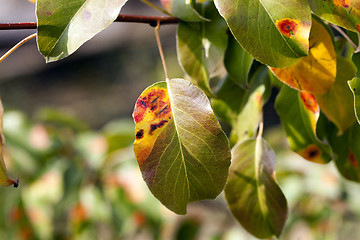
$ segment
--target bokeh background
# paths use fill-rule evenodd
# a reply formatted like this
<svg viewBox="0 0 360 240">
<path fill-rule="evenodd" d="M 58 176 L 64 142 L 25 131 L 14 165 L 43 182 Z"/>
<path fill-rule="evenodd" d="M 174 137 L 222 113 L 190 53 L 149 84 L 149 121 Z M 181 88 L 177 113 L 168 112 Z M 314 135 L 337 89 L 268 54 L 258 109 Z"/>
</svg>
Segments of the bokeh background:
<svg viewBox="0 0 360 240">
<path fill-rule="evenodd" d="M 179 216 L 167 210 L 151 194 L 143 181 L 133 153 L 134 127 L 131 115 L 136 99 L 147 86 L 164 78 L 152 27 L 145 24 L 115 23 L 85 44 L 74 55 L 55 63 L 47 64 L 38 51 L 34 40 L 27 43 L 0 64 L 0 94 L 5 108 L 4 129 L 6 140 L 5 160 L 11 176 L 20 178 L 20 188 L 0 187 L 0 240 L 35 239 L 47 240 L 56 239 L 99 239 L 103 240 L 126 239 L 254 239 L 231 217 L 222 193 L 217 199 L 190 204 L 187 215 Z M 349 182 L 340 177 L 332 163 L 325 166 L 307 162 L 288 150 L 287 142 L 272 106 L 276 91 L 265 109 L 265 137 L 277 153 L 277 178 L 288 200 L 290 214 L 281 239 L 307 240 L 318 239 L 360 239 L 360 185 Z M 0 23 L 35 21 L 35 5 L 26 0 L 0 0 Z M 176 26 L 166 25 L 160 30 L 170 77 L 183 77 L 183 73 L 177 62 L 176 53 Z M 31 34 L 34 30 L 0 31 L 0 54 L 4 53 L 24 37 Z M 137 0 L 130 0 L 121 11 L 125 14 L 152 15 L 160 14 Z"/>
</svg>

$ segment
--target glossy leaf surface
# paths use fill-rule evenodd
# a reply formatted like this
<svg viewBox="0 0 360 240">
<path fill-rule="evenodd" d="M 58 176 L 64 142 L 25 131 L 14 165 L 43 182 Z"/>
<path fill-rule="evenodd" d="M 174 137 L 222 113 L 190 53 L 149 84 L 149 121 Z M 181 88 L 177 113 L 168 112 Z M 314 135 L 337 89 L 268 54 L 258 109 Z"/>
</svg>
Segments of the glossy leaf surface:
<svg viewBox="0 0 360 240">
<path fill-rule="evenodd" d="M 338 128 L 340 133 L 346 131 L 356 120 L 354 110 L 354 100 L 351 91 L 348 86 L 347 81 L 352 79 L 355 75 L 355 68 L 353 64 L 348 60 L 342 57 L 338 57 L 337 64 L 337 73 L 336 79 L 330 90 L 325 94 L 320 95 L 316 94 L 315 97 L 321 109 L 325 114 Z"/>
<path fill-rule="evenodd" d="M 274 235 L 279 236 L 284 226 L 287 216 L 287 203 L 285 197 L 277 183 L 275 177 L 275 154 L 266 141 L 258 137 L 256 140 L 248 140 L 235 146 L 232 151 L 233 158 L 228 182 L 225 188 L 226 199 L 230 207 L 232 213 L 245 229 L 258 238 L 269 238 Z"/>
<path fill-rule="evenodd" d="M 313 12 L 317 15 L 326 20 L 330 22 L 345 28 L 352 31 L 356 31 L 360 32 L 360 4 L 358 0 L 326 0 L 328 1 L 320 0 L 309 0 L 309 3 Z"/>
<path fill-rule="evenodd" d="M 6 167 L 4 162 L 3 155 L 3 150 L 5 142 L 5 138 L 3 132 L 3 108 L 1 100 L 0 101 L 0 184 L 1 186 L 5 186 L 14 185 L 14 187 L 17 187 L 18 185 L 18 180 L 14 180 L 10 178 L 9 178 Z"/>
<path fill-rule="evenodd" d="M 310 161 L 320 163 L 328 163 L 331 159 L 331 149 L 317 138 L 316 133 L 316 124 L 319 117 L 320 111 L 319 107 L 313 95 L 305 92 L 300 92 L 291 88 L 284 86 L 281 90 L 276 100 L 275 107 L 280 117 L 281 122 L 289 140 L 290 148 L 304 158 Z"/>
<path fill-rule="evenodd" d="M 248 76 L 251 66 L 253 62 L 253 58 L 245 51 L 243 49 L 235 39 L 230 35 L 228 42 L 227 49 L 226 49 L 224 62 L 227 71 L 233 81 L 240 86 L 247 87 L 248 83 Z"/>
<path fill-rule="evenodd" d="M 216 7 L 227 22 L 230 29 L 236 39 L 245 50 L 257 60 L 267 65 L 278 68 L 292 65 L 301 57 L 307 55 L 309 44 L 308 40 L 311 24 L 311 12 L 307 0 L 282 0 L 278 1 L 266 0 L 215 0 Z"/>
<path fill-rule="evenodd" d="M 227 43 L 227 27 L 225 22 L 218 13 L 213 4 L 214 3 L 209 3 L 203 6 L 204 16 L 208 18 L 211 21 L 204 21 L 200 23 L 194 23 L 180 22 L 178 27 L 177 36 L 177 50 L 179 61 L 182 67 L 196 85 L 203 89 L 210 96 L 211 92 L 209 84 L 210 75 L 216 68 L 219 63 L 223 58 Z"/>
<path fill-rule="evenodd" d="M 199 200 L 215 198 L 223 189 L 227 178 L 231 155 L 228 141 L 212 111 L 209 101 L 203 91 L 186 80 L 180 79 L 171 79 L 168 85 L 164 82 L 157 83 L 149 87 L 142 93 L 137 101 L 133 114 L 136 125 L 136 139 L 134 144 L 135 154 L 144 179 L 152 193 L 169 209 L 179 214 L 185 214 L 187 203 Z"/>
<path fill-rule="evenodd" d="M 301 60 L 288 68 L 271 68 L 271 69 L 278 79 L 293 88 L 299 90 L 322 94 L 328 92 L 335 80 L 336 74 L 336 54 L 331 34 L 329 32 L 323 25 L 314 18 L 310 34 L 310 47 L 308 56 L 301 58 Z"/>
<path fill-rule="evenodd" d="M 196 4 L 194 0 L 188 0 L 190 1 L 184 0 L 160 0 L 161 4 L 165 7 L 166 10 L 174 16 L 184 21 L 197 22 L 203 20 L 205 19 L 197 12 L 195 8 L 195 4 Z"/>
<path fill-rule="evenodd" d="M 47 62 L 57 61 L 68 56 L 78 49 L 82 44 L 90 39 L 95 35 L 108 26 L 116 19 L 122 7 L 128 0 L 111 0 L 107 1 L 99 0 L 38 0 L 36 13 L 38 22 L 38 31 L 37 39 L 38 47 L 41 53 L 45 58 Z"/>
</svg>

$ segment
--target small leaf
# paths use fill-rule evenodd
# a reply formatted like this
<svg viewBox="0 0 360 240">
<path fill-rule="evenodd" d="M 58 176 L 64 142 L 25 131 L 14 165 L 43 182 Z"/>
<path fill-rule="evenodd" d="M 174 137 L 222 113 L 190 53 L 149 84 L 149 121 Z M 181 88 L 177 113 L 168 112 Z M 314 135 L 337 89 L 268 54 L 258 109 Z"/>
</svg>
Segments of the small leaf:
<svg viewBox="0 0 360 240">
<path fill-rule="evenodd" d="M 360 78 L 354 78 L 350 81 L 348 81 L 349 86 L 354 96 L 354 109 L 356 117 L 356 118 L 359 124 L 360 124 Z"/>
<path fill-rule="evenodd" d="M 359 146 L 360 138 L 360 125 L 354 124 L 351 128 L 346 131 L 343 135 L 339 136 L 335 130 L 328 134 L 330 135 L 329 142 L 332 147 L 334 155 L 334 161 L 339 171 L 346 179 L 358 182 L 360 182 L 360 150 Z"/>
<path fill-rule="evenodd" d="M 316 135 L 316 124 L 319 118 L 320 110 L 314 96 L 309 93 L 297 91 L 284 85 L 279 94 L 276 100 L 275 107 L 279 115 L 282 124 L 289 140 L 290 148 L 304 158 L 310 161 L 320 163 L 328 163 L 331 159 L 331 151 L 330 147 L 319 140 Z"/>
<path fill-rule="evenodd" d="M 288 68 L 270 68 L 277 78 L 291 87 L 299 90 L 322 94 L 328 92 L 335 80 L 336 74 L 336 54 L 332 36 L 327 28 L 314 17 L 310 34 L 310 47 L 308 56 L 301 58 L 301 60 Z"/>
<path fill-rule="evenodd" d="M 107 1 L 99 0 L 37 0 L 36 12 L 38 23 L 38 28 L 37 39 L 38 47 L 41 53 L 45 58 L 47 62 L 53 62 L 65 58 L 74 52 L 84 43 L 111 24 L 117 17 L 122 7 L 128 0 L 111 0 Z"/>
<path fill-rule="evenodd" d="M 203 17 L 196 11 L 195 6 L 195 1 L 193 0 L 188 1 L 184 0 L 160 0 L 161 4 L 165 7 L 165 9 L 169 12 L 174 16 L 184 21 L 193 22 L 198 22 L 204 20 L 205 18 Z"/>
<path fill-rule="evenodd" d="M 215 4 L 220 13 L 225 19 L 233 35 L 243 48 L 257 60 L 267 65 L 278 68 L 290 66 L 299 60 L 298 58 L 307 55 L 309 44 L 308 40 L 311 24 L 311 10 L 306 0 L 286 0 L 274 1 L 252 0 L 214 0 Z"/>
<path fill-rule="evenodd" d="M 355 68 L 353 64 L 348 60 L 342 57 L 338 57 L 337 62 L 337 73 L 336 79 L 330 90 L 325 94 L 320 95 L 316 94 L 314 95 L 321 109 L 325 114 L 338 128 L 340 134 L 348 129 L 356 120 L 354 109 L 354 100 L 351 91 L 348 86 L 347 81 L 352 79 L 355 75 Z"/>
<path fill-rule="evenodd" d="M 284 226 L 288 212 L 286 199 L 275 179 L 275 155 L 273 151 L 266 141 L 258 137 L 256 140 L 247 140 L 235 146 L 232 151 L 233 158 L 228 182 L 225 188 L 225 193 L 226 199 L 230 207 L 232 213 L 246 230 L 258 238 L 269 238 L 274 235 L 279 236 Z"/>
<path fill-rule="evenodd" d="M 228 30 L 225 22 L 217 12 L 212 2 L 208 4 L 204 5 L 203 4 L 204 16 L 210 19 L 210 22 L 204 21 L 200 23 L 192 23 L 180 22 L 178 27 L 177 36 L 177 49 L 179 61 L 183 69 L 190 77 L 194 83 L 202 89 L 210 96 L 211 94 L 211 90 L 209 84 L 210 75 L 222 60 L 226 47 L 228 37 L 226 31 Z"/>
<path fill-rule="evenodd" d="M 248 76 L 251 66 L 253 62 L 253 58 L 246 52 L 243 49 L 239 44 L 234 38 L 233 36 L 229 36 L 227 48 L 225 54 L 224 63 L 227 71 L 233 81 L 237 84 L 242 87 L 248 87 Z"/>
<path fill-rule="evenodd" d="M 13 185 L 14 187 L 18 187 L 18 183 L 19 183 L 17 179 L 15 180 L 9 178 L 6 167 L 4 162 L 3 155 L 3 150 L 5 142 L 5 138 L 3 132 L 3 108 L 1 100 L 0 101 L 0 185 L 5 186 Z"/>
<path fill-rule="evenodd" d="M 168 85 L 164 82 L 157 83 L 147 88 L 140 96 L 136 104 L 133 115 L 136 125 L 136 139 L 134 145 L 135 154 L 144 179 L 152 193 L 169 209 L 179 214 L 185 214 L 187 203 L 199 200 L 215 198 L 223 189 L 227 178 L 231 155 L 228 141 L 212 111 L 209 101 L 204 93 L 197 87 L 184 79 L 171 79 Z"/>
<path fill-rule="evenodd" d="M 330 0 L 326 1 L 322 0 L 309 0 L 309 3 L 312 10 L 316 15 L 330 22 L 345 28 L 352 31 L 356 31 L 360 32 L 360 5 L 357 0 L 353 1 L 349 0 Z"/>
</svg>

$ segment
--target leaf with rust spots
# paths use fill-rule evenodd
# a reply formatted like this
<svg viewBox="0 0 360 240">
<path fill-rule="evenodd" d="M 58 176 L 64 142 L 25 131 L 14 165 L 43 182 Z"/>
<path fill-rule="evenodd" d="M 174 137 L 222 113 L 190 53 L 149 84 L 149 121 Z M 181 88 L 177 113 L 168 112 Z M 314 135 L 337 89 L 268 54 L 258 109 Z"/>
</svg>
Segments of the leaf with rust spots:
<svg viewBox="0 0 360 240">
<path fill-rule="evenodd" d="M 302 57 L 308 55 L 309 43 L 309 34 L 311 26 L 311 11 L 307 0 L 284 0 L 270 1 L 250 0 L 246 1 L 240 0 L 214 0 L 216 7 L 227 23 L 234 37 L 243 48 L 258 61 L 267 65 L 278 68 L 287 67 L 295 63 Z"/>
<path fill-rule="evenodd" d="M 335 81 L 330 90 L 325 94 L 316 94 L 314 95 L 321 109 L 330 120 L 336 125 L 338 129 L 340 134 L 347 130 L 347 129 L 353 125 L 356 120 L 354 109 L 354 100 L 351 91 L 348 86 L 347 81 L 352 79 L 355 75 L 355 68 L 352 62 L 342 57 L 338 57 L 337 64 L 338 73 Z"/>
<path fill-rule="evenodd" d="M 289 86 L 298 90 L 314 93 L 323 94 L 329 91 L 336 78 L 336 54 L 333 41 L 333 38 L 329 31 L 324 25 L 314 18 L 310 35 L 310 47 L 308 56 L 301 58 L 301 60 L 288 68 L 270 68 L 277 78 Z"/>
<path fill-rule="evenodd" d="M 235 146 L 232 151 L 233 158 L 228 181 L 225 188 L 225 196 L 233 215 L 241 224 L 246 230 L 258 238 L 270 238 L 275 234 L 278 238 L 281 233 L 286 220 L 288 211 L 286 199 L 275 179 L 275 154 L 267 142 L 263 138 L 258 138 L 245 141 Z"/>
<path fill-rule="evenodd" d="M 333 150 L 334 156 L 334 161 L 338 169 L 342 176 L 349 180 L 360 182 L 360 150 L 359 146 L 360 138 L 360 124 L 355 124 L 346 131 L 343 135 L 339 136 L 335 128 L 328 128 L 331 129 L 335 129 L 331 132 L 328 132 L 329 138 L 329 142 Z"/>
<path fill-rule="evenodd" d="M 319 108 L 315 99 L 311 94 L 297 91 L 284 85 L 279 94 L 276 100 L 275 107 L 280 117 L 280 119 L 289 140 L 290 148 L 304 158 L 310 161 L 320 163 L 328 163 L 331 159 L 331 151 L 330 147 L 318 139 L 316 132 L 316 125 L 319 118 Z"/>
<path fill-rule="evenodd" d="M 227 178 L 231 155 L 228 140 L 221 128 L 211 108 L 209 100 L 203 91 L 188 81 L 181 79 L 171 79 L 169 83 L 159 82 L 147 88 L 140 96 L 136 103 L 133 115 L 136 125 L 136 139 L 134 145 L 134 151 L 144 179 L 152 193 L 168 208 L 178 214 L 185 214 L 187 203 L 195 201 L 215 198 L 223 189 Z"/>
<path fill-rule="evenodd" d="M 309 0 L 309 3 L 312 10 L 316 15 L 332 23 L 352 31 L 356 31 L 360 32 L 360 28 L 357 27 L 360 26 L 360 2 L 357 0 L 330 0 L 326 1 L 322 0 Z"/>
<path fill-rule="evenodd" d="M 14 187 L 18 187 L 18 183 L 19 183 L 17 179 L 15 180 L 9 178 L 6 167 L 4 162 L 3 155 L 3 150 L 5 142 L 5 138 L 3 132 L 3 108 L 1 100 L 0 101 L 0 185 L 3 186 L 8 186 L 13 185 Z"/>
</svg>

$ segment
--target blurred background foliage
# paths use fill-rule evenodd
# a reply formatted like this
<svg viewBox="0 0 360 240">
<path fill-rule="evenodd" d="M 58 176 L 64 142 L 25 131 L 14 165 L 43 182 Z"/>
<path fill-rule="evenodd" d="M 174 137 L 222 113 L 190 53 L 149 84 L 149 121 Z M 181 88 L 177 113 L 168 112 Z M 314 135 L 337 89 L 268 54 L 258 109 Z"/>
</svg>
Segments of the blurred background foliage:
<svg viewBox="0 0 360 240">
<path fill-rule="evenodd" d="M 5 107 L 4 128 L 6 139 L 5 161 L 11 176 L 20 178 L 19 189 L 0 187 L 0 239 L 50 239 L 110 239 L 252 239 L 232 217 L 221 194 L 215 201 L 204 201 L 190 205 L 187 216 L 179 216 L 167 210 L 151 195 L 143 181 L 133 153 L 134 127 L 131 114 L 135 101 L 145 87 L 163 78 L 162 68 L 151 26 L 138 24 L 116 23 L 86 44 L 72 56 L 62 61 L 46 65 L 36 48 L 35 43 L 28 44 L 15 53 L 0 65 L 0 93 Z M 340 178 L 332 163 L 324 166 L 306 161 L 290 151 L 282 129 L 277 125 L 278 119 L 273 110 L 274 93 L 271 100 L 265 107 L 265 137 L 277 152 L 277 177 L 289 203 L 290 213 L 282 239 L 360 239 L 360 186 Z M 0 0 L 0 22 L 35 21 L 34 5 L 25 0 Z M 175 35 L 176 26 L 163 26 L 161 31 L 170 77 L 182 77 L 183 73 L 177 63 Z M 4 52 L 32 31 L 0 31 L 0 51 Z M 123 12 L 129 14 L 157 14 L 136 0 L 132 0 L 124 7 Z"/>
</svg>

